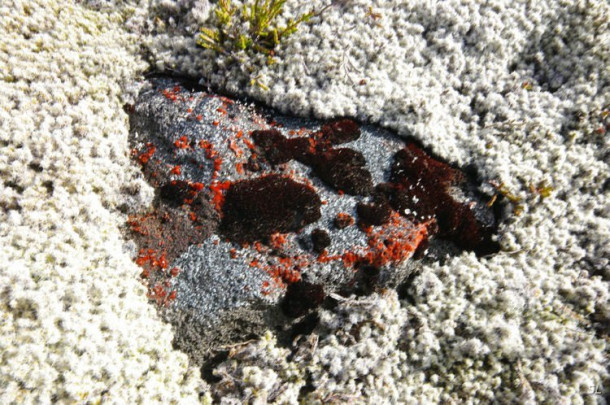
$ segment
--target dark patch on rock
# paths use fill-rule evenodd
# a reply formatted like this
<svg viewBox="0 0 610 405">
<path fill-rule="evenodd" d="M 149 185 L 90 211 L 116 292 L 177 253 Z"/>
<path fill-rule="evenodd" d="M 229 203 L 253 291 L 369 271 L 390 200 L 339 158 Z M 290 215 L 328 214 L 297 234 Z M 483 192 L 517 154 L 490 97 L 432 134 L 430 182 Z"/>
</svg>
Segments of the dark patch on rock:
<svg viewBox="0 0 610 405">
<path fill-rule="evenodd" d="M 339 149 L 331 149 L 315 155 L 310 160 L 316 176 L 337 190 L 352 195 L 364 196 L 369 194 L 373 188 L 372 178 L 370 173 L 366 168 L 366 161 L 362 153 L 348 148 L 341 148 Z"/>
<path fill-rule="evenodd" d="M 42 183 L 43 187 L 45 187 L 45 188 L 49 194 L 52 194 L 54 190 L 54 185 L 53 181 L 47 180 Z"/>
<path fill-rule="evenodd" d="M 198 194 L 190 187 L 188 182 L 180 180 L 173 180 L 169 181 L 159 188 L 159 197 L 164 201 L 170 205 L 175 207 L 185 204 L 185 200 L 192 199 Z"/>
<path fill-rule="evenodd" d="M 311 232 L 311 237 L 313 245 L 313 250 L 318 253 L 322 253 L 326 248 L 330 246 L 331 242 L 330 236 L 329 236 L 328 232 L 322 229 L 316 229 Z"/>
<path fill-rule="evenodd" d="M 296 232 L 306 225 L 320 219 L 320 211 L 321 201 L 317 194 L 310 186 L 299 183 L 289 178 L 274 174 L 260 177 L 255 179 L 240 181 L 232 184 L 227 191 L 223 207 L 223 217 L 220 229 L 225 236 L 232 240 L 240 243 L 257 241 L 267 239 L 274 233 Z"/>
<path fill-rule="evenodd" d="M 252 137 L 256 144 L 261 150 L 267 160 L 273 165 L 288 162 L 293 159 L 312 167 L 316 176 L 336 189 L 351 195 L 368 195 L 373 188 L 372 176 L 366 167 L 366 160 L 362 153 L 349 148 L 343 148 L 335 149 L 329 148 L 324 136 L 328 136 L 332 140 L 344 142 L 348 139 L 355 139 L 359 137 L 360 131 L 355 123 L 348 124 L 340 120 L 340 123 L 330 124 L 326 128 L 326 132 L 316 133 L 309 137 L 304 137 L 288 139 L 275 130 L 253 131 Z"/>
<path fill-rule="evenodd" d="M 322 285 L 301 281 L 300 282 L 289 285 L 285 296 L 281 306 L 284 313 L 288 316 L 293 318 L 297 318 L 302 316 L 321 305 L 325 297 L 324 289 Z"/>
<path fill-rule="evenodd" d="M 466 180 L 463 173 L 451 167 L 447 164 L 432 158 L 414 144 L 410 142 L 406 147 L 395 154 L 392 166 L 390 179 L 392 183 L 389 188 L 386 184 L 385 189 L 389 191 L 392 207 L 402 215 L 413 219 L 418 222 L 424 222 L 434 219 L 438 227 L 438 236 L 452 241 L 463 249 L 472 250 L 480 254 L 488 254 L 497 250 L 497 244 L 491 240 L 495 227 L 495 218 L 485 206 L 476 210 L 470 207 L 472 200 L 468 202 L 460 202 L 452 194 L 450 187 L 458 185 Z M 476 212 L 480 212 L 482 221 L 477 218 Z"/>
<path fill-rule="evenodd" d="M 160 271 L 165 273 L 171 270 L 169 266 L 159 262 L 159 258 L 163 257 L 168 264 L 187 250 L 189 246 L 199 243 L 213 234 L 217 230 L 220 220 L 220 216 L 205 197 L 199 195 L 190 206 L 183 206 L 179 207 L 162 205 L 150 212 L 143 214 L 130 216 L 127 223 L 130 236 L 138 246 L 145 247 L 138 256 L 139 264 L 144 268 L 144 274 L 150 274 Z"/>
<path fill-rule="evenodd" d="M 327 123 L 322 126 L 320 131 L 324 139 L 326 139 L 333 145 L 341 144 L 357 140 L 360 136 L 361 132 L 357 123 L 350 119 L 341 119 Z"/>
<path fill-rule="evenodd" d="M 380 270 L 377 266 L 365 265 L 359 268 L 356 275 L 355 280 L 355 286 L 354 293 L 357 295 L 368 295 L 376 291 L 380 284 Z"/>
<path fill-rule="evenodd" d="M 273 165 L 285 163 L 293 159 L 303 160 L 308 152 L 309 144 L 308 138 L 295 138 L 289 139 L 285 137 L 275 128 L 270 130 L 265 130 L 253 131 L 251 135 L 255 143 L 262 151 L 267 160 Z"/>
<path fill-rule="evenodd" d="M 380 226 L 388 223 L 391 217 L 392 209 L 389 203 L 384 199 L 378 199 L 371 203 L 358 203 L 357 206 L 358 221 L 360 226 Z"/>
</svg>

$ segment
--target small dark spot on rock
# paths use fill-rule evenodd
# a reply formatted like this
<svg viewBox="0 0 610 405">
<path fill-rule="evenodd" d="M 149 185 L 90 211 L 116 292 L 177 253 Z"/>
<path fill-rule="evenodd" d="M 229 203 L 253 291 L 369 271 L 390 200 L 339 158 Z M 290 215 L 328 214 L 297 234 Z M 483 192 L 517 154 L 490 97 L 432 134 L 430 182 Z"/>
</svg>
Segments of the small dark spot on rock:
<svg viewBox="0 0 610 405">
<path fill-rule="evenodd" d="M 281 306 L 285 315 L 295 318 L 305 315 L 309 311 L 321 305 L 324 300 L 325 296 L 324 290 L 322 285 L 301 281 L 290 285 L 289 285 L 285 296 Z"/>
<path fill-rule="evenodd" d="M 341 119 L 323 125 L 320 130 L 324 137 L 331 143 L 335 145 L 353 141 L 359 139 L 361 132 L 357 123 L 350 119 Z"/>
<path fill-rule="evenodd" d="M 358 295 L 369 295 L 375 291 L 379 284 L 380 268 L 370 265 L 359 266 L 354 282 L 356 287 L 353 291 Z"/>
<path fill-rule="evenodd" d="M 320 229 L 316 229 L 312 231 L 311 235 L 313 246 L 314 251 L 318 253 L 322 253 L 324 249 L 331 245 L 331 241 L 330 237 L 327 231 Z"/>
<path fill-rule="evenodd" d="M 159 197 L 169 204 L 173 206 L 179 206 L 184 204 L 184 200 L 194 196 L 188 182 L 180 180 L 173 180 L 166 183 L 160 187 L 159 193 Z"/>
<path fill-rule="evenodd" d="M 265 130 L 253 131 L 251 136 L 255 143 L 270 164 L 275 165 L 285 163 L 293 159 L 301 160 L 305 159 L 310 145 L 308 137 L 293 138 L 289 139 L 285 137 L 276 129 Z"/>
<path fill-rule="evenodd" d="M 256 158 L 250 157 L 244 166 L 244 170 L 245 169 L 251 172 L 257 172 L 261 170 L 261 168 L 259 163 Z"/>
<path fill-rule="evenodd" d="M 133 114 L 135 110 L 135 105 L 129 103 L 125 103 L 123 106 L 123 111 L 128 114 Z"/>
<path fill-rule="evenodd" d="M 369 204 L 361 202 L 357 204 L 357 210 L 359 225 L 368 226 L 379 226 L 388 223 L 390 219 L 392 211 L 390 204 L 384 200 L 380 200 Z"/>
<path fill-rule="evenodd" d="M 274 129 L 268 130 L 260 130 L 252 132 L 251 136 L 255 143 L 261 150 L 268 161 L 274 165 L 288 162 L 294 158 L 290 150 L 285 147 L 286 139 L 278 130 Z"/>
<path fill-rule="evenodd" d="M 240 181 L 232 184 L 227 191 L 223 208 L 223 217 L 221 225 L 221 232 L 231 240 L 241 243 L 268 239 L 274 232 L 284 233 L 298 231 L 304 226 L 319 219 L 321 215 L 320 211 L 321 201 L 314 189 L 305 184 L 299 183 L 287 177 L 273 174 L 249 180 Z"/>
<path fill-rule="evenodd" d="M 368 195 L 373 188 L 372 178 L 370 172 L 365 168 L 366 162 L 365 158 L 360 152 L 347 148 L 342 148 L 338 149 L 333 149 L 318 154 L 313 157 L 313 168 L 316 175 L 325 182 L 336 189 L 351 195 Z"/>
<path fill-rule="evenodd" d="M 6 181 L 4 186 L 14 189 L 17 193 L 22 194 L 25 189 L 24 187 L 13 181 Z"/>
</svg>

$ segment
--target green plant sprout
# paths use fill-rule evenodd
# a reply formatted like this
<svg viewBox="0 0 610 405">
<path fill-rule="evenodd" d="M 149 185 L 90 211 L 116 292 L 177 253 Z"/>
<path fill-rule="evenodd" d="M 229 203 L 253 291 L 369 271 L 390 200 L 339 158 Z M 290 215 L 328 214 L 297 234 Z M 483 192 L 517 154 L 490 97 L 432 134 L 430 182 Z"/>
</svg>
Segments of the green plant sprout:
<svg viewBox="0 0 610 405">
<path fill-rule="evenodd" d="M 274 48 L 279 45 L 282 39 L 296 32 L 299 24 L 306 22 L 315 15 L 313 11 L 303 14 L 295 20 L 289 19 L 285 26 L 279 27 L 274 24 L 275 19 L 282 13 L 283 7 L 287 0 L 256 0 L 250 5 L 244 4 L 241 9 L 231 5 L 231 0 L 219 0 L 214 12 L 216 17 L 215 28 L 203 27 L 197 41 L 198 45 L 222 54 L 234 56 L 240 51 L 247 51 L 251 50 L 256 53 L 261 53 L 268 56 L 267 63 L 273 64 Z"/>
</svg>

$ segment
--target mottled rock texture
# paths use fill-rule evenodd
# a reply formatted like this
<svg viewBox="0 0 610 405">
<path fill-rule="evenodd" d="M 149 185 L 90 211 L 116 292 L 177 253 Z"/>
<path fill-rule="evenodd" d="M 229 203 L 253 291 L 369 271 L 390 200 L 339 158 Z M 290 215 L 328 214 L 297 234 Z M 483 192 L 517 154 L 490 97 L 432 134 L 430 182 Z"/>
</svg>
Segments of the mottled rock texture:
<svg viewBox="0 0 610 405">
<path fill-rule="evenodd" d="M 166 309 L 166 317 L 178 327 L 177 344 L 198 359 L 203 359 L 211 348 L 271 327 L 288 334 L 295 321 L 321 305 L 329 292 L 362 293 L 399 285 L 410 273 L 410 257 L 422 257 L 431 239 L 437 250 L 461 248 L 489 255 L 497 248 L 492 238 L 497 219 L 487 203 L 492 196 L 483 196 L 462 171 L 432 157 L 413 142 L 399 138 L 384 130 L 343 118 L 325 122 L 293 118 L 249 104 L 201 91 L 185 81 L 157 77 L 144 86 L 136 103 L 125 107 L 130 114 L 132 157 L 140 165 L 147 180 L 157 189 L 152 211 L 130 215 L 126 230 L 140 248 L 136 262 L 143 267 L 142 276 L 149 289 L 149 297 Z"/>
</svg>

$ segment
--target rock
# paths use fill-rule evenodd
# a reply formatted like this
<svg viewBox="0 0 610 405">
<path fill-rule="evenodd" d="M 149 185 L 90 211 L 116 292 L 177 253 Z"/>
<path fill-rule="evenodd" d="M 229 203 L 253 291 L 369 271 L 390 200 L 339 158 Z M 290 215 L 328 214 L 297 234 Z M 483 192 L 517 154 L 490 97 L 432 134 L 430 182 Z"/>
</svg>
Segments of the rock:
<svg viewBox="0 0 610 405">
<path fill-rule="evenodd" d="M 147 83 L 130 111 L 132 157 L 141 167 L 147 181 L 157 189 L 152 211 L 131 216 L 126 231 L 141 249 L 136 261 L 143 267 L 142 278 L 149 288 L 149 297 L 160 305 L 167 320 L 176 326 L 176 344 L 198 361 L 203 361 L 212 349 L 274 327 L 279 335 L 290 336 L 290 327 L 321 304 L 328 293 L 368 291 L 399 285 L 409 274 L 414 253 L 421 257 L 426 246 L 448 239 L 462 248 L 486 254 L 494 250 L 495 217 L 474 185 L 463 172 L 431 157 L 416 145 L 379 128 L 358 124 L 347 117 L 326 123 L 280 115 L 256 106 L 197 90 L 175 79 L 156 78 Z"/>
</svg>

